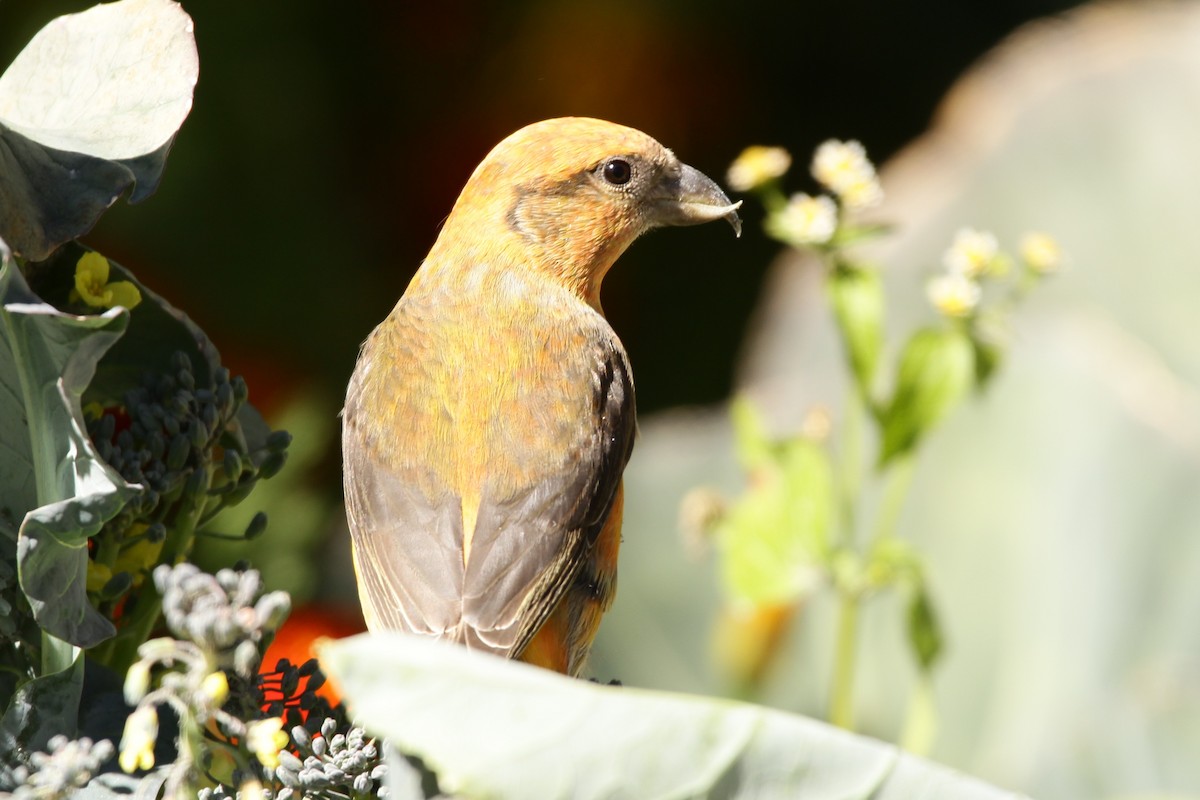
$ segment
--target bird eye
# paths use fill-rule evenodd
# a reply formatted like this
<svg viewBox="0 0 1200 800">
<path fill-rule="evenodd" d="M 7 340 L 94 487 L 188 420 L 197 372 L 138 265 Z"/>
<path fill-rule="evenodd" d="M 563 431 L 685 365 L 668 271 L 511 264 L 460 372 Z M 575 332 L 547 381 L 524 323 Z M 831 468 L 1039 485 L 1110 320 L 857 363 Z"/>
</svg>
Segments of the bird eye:
<svg viewBox="0 0 1200 800">
<path fill-rule="evenodd" d="M 602 167 L 602 175 L 607 182 L 615 186 L 621 186 L 626 184 L 632 179 L 632 169 L 628 161 L 618 158 L 607 161 Z"/>
</svg>

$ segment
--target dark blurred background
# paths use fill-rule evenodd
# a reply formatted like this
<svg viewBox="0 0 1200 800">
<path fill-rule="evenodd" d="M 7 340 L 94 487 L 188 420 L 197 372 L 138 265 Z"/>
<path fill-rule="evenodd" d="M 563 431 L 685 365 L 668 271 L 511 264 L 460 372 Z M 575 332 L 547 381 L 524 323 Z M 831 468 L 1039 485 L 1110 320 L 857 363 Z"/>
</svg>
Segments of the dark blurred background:
<svg viewBox="0 0 1200 800">
<path fill-rule="evenodd" d="M 497 140 L 530 121 L 561 115 L 599 116 L 643 129 L 717 180 L 743 146 L 754 143 L 783 144 L 801 159 L 824 137 L 859 138 L 879 163 L 925 128 L 940 97 L 967 65 L 1024 21 L 1076 5 L 1068 0 L 1011 0 L 981 4 L 944 1 L 807 3 L 785 2 L 530 0 L 499 3 L 331 3 L 312 0 L 192 0 L 182 3 L 195 20 L 201 67 L 194 108 L 176 140 L 159 193 L 137 208 L 118 203 L 87 239 L 193 315 L 217 343 L 231 368 L 248 376 L 253 399 L 268 411 L 297 390 L 315 391 L 336 407 L 360 342 L 400 295 L 473 167 Z M 742 242 L 722 226 L 656 233 L 637 243 L 607 279 L 603 303 L 635 363 L 641 411 L 720 400 L 730 389 L 734 361 L 764 272 L 776 248 L 756 233 L 756 207 Z M 6 65 L 38 28 L 54 16 L 84 9 L 91 0 L 8 0 L 0 5 L 0 61 Z"/>
</svg>

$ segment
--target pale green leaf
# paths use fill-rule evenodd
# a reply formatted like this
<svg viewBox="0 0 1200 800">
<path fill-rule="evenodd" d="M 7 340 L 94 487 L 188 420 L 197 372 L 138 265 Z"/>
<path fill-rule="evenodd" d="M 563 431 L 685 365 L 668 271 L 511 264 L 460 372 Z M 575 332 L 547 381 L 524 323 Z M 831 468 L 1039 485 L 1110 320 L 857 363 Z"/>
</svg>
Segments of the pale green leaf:
<svg viewBox="0 0 1200 800">
<path fill-rule="evenodd" d="M 902 352 L 894 395 L 884 415 L 880 463 L 885 464 L 893 458 L 909 451 L 966 396 L 975 380 L 975 349 L 968 336 L 957 328 L 939 329 L 926 328 L 918 331 L 911 337 Z"/>
<path fill-rule="evenodd" d="M 801 797 L 807 800 L 1001 800 L 1015 796 L 901 752 L 895 747 L 776 710 L 723 700 L 593 684 L 431 640 L 394 634 L 359 636 L 326 645 L 321 652 L 322 667 L 335 679 L 360 724 L 405 752 L 417 756 L 438 775 L 440 790 L 464 798 L 573 798 L 734 798 Z"/>
<path fill-rule="evenodd" d="M 130 317 L 123 308 L 95 316 L 75 316 L 61 313 L 32 294 L 21 273 L 0 244 L 0 396 L 7 412 L 0 420 L 0 508 L 13 520 L 22 520 L 18 537 L 17 556 L 20 582 L 38 622 L 47 633 L 78 646 L 90 646 L 113 634 L 112 625 L 92 608 L 86 597 L 87 537 L 118 512 L 136 490 L 100 460 L 86 432 L 79 399 L 95 372 L 97 361 L 123 333 Z"/>
<path fill-rule="evenodd" d="M 57 246 L 86 232 L 121 193 L 133 186 L 131 203 L 144 198 L 155 190 L 172 140 L 190 109 L 199 66 L 191 20 L 178 4 L 169 0 L 121 0 L 55 19 L 40 31 L 0 77 L 0 236 L 17 252 L 33 261 L 43 259 Z"/>
</svg>

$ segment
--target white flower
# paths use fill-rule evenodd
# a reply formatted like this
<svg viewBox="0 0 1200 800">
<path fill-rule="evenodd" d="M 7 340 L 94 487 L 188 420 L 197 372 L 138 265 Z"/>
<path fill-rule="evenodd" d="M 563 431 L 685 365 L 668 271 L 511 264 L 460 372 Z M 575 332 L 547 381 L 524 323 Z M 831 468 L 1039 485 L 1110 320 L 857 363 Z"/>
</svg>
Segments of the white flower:
<svg viewBox="0 0 1200 800">
<path fill-rule="evenodd" d="M 962 227 L 956 234 L 952 244 L 943 256 L 943 263 L 950 272 L 960 274 L 968 278 L 976 278 L 987 271 L 998 255 L 998 244 L 995 236 L 989 232 Z"/>
<path fill-rule="evenodd" d="M 830 139 L 824 142 L 816 148 L 811 168 L 813 176 L 822 184 L 836 194 L 848 209 L 863 209 L 877 205 L 883 200 L 883 192 L 873 165 L 867 157 L 864 147 L 857 140 L 844 142 Z"/>
<path fill-rule="evenodd" d="M 814 197 L 801 193 L 793 195 L 782 210 L 768 218 L 768 226 L 773 234 L 792 244 L 822 244 L 829 241 L 837 229 L 837 207 L 833 199 L 825 195 Z"/>
<path fill-rule="evenodd" d="M 1018 247 L 1022 258 L 1033 271 L 1044 274 L 1055 272 L 1062 266 L 1062 254 L 1059 245 L 1053 238 L 1046 234 L 1038 232 L 1032 232 L 1024 235 Z"/>
<path fill-rule="evenodd" d="M 977 306 L 981 297 L 981 288 L 972 278 L 960 272 L 950 272 L 931 279 L 927 286 L 927 296 L 933 306 L 944 315 L 958 318 L 968 316 Z"/>
<path fill-rule="evenodd" d="M 792 159 L 789 153 L 781 147 L 756 146 L 747 147 L 735 160 L 727 171 L 727 182 L 732 189 L 739 192 L 751 191 L 774 179 L 781 177 L 790 168 Z"/>
</svg>

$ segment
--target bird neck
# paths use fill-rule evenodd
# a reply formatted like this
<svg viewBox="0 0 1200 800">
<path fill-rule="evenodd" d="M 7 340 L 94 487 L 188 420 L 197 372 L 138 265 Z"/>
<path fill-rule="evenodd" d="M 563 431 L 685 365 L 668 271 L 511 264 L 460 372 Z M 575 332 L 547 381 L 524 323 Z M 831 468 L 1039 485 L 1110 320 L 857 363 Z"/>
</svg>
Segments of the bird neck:
<svg viewBox="0 0 1200 800">
<path fill-rule="evenodd" d="M 555 230 L 540 225 L 534 226 L 512 221 L 505 225 L 485 224 L 473 214 L 459 214 L 455 208 L 414 281 L 414 286 L 433 281 L 442 284 L 461 284 L 463 289 L 485 283 L 511 270 L 546 279 L 601 312 L 600 293 L 603 278 L 634 237 L 613 236 L 611 232 L 591 230 L 570 217 L 561 218 Z M 489 231 L 488 235 L 478 235 L 481 230 Z"/>
</svg>

